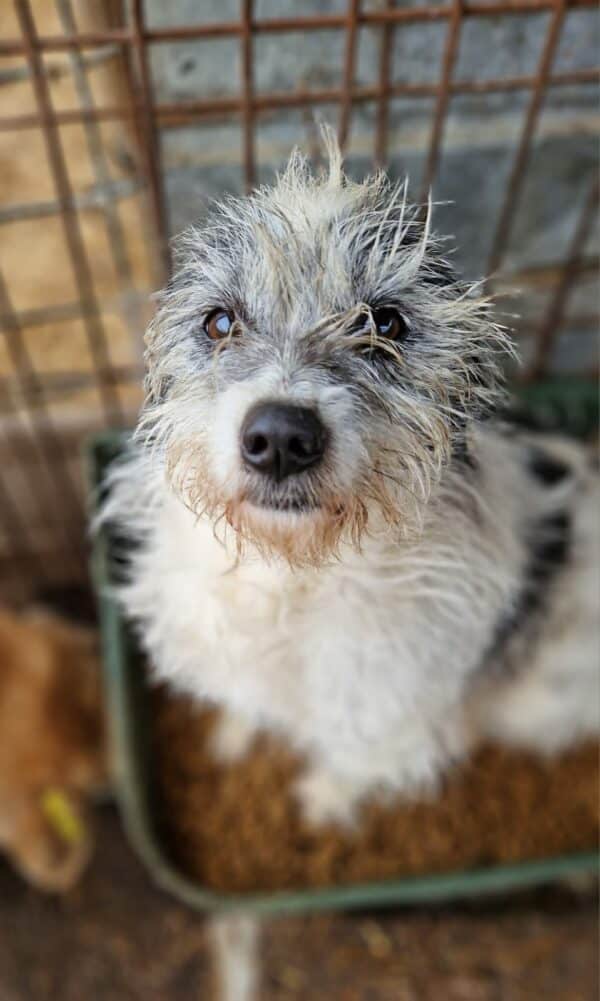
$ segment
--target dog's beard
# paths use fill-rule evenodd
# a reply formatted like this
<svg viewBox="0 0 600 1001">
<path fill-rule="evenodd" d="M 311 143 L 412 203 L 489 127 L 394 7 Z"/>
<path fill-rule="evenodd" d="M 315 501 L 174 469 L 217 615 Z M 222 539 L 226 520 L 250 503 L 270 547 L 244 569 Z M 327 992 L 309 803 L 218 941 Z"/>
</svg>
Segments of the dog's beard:
<svg viewBox="0 0 600 1001">
<path fill-rule="evenodd" d="M 266 560 L 281 558 L 292 568 L 319 567 L 338 556 L 340 549 L 344 543 L 357 548 L 366 528 L 367 510 L 361 502 L 353 498 L 344 502 L 332 502 L 316 507 L 297 510 L 258 506 L 241 497 L 227 502 L 222 519 L 234 533 L 236 550 L 240 556 L 250 547 L 256 551 Z"/>
<path fill-rule="evenodd" d="M 439 471 L 432 467 L 430 454 L 424 451 L 422 465 L 408 473 L 406 467 L 392 470 L 383 466 L 385 456 L 381 455 L 357 481 L 352 489 L 337 493 L 333 485 L 290 489 L 289 485 L 257 489 L 252 483 L 218 484 L 210 473 L 210 465 L 197 441 L 170 447 L 167 471 L 171 485 L 186 507 L 198 518 L 207 518 L 212 522 L 215 537 L 239 559 L 251 552 L 266 560 L 281 559 L 293 568 L 320 567 L 339 558 L 345 546 L 359 552 L 364 537 L 395 529 L 396 538 L 414 540 L 422 531 L 424 514 L 434 481 L 439 479 Z"/>
</svg>

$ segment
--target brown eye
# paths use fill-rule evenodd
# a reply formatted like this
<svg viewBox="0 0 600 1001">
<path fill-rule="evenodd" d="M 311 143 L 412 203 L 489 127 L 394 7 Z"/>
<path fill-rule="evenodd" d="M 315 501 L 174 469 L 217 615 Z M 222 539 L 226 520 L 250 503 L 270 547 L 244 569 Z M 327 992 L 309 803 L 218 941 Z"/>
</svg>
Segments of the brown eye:
<svg viewBox="0 0 600 1001">
<path fill-rule="evenodd" d="M 213 340 L 220 340 L 226 338 L 230 333 L 235 319 L 233 313 L 229 311 L 221 309 L 215 309 L 207 318 L 204 324 L 204 329 L 207 335 Z"/>
<path fill-rule="evenodd" d="M 408 333 L 409 325 L 405 319 L 395 308 L 389 307 L 383 307 L 373 311 L 373 319 L 379 336 L 392 340 L 400 339 Z"/>
</svg>

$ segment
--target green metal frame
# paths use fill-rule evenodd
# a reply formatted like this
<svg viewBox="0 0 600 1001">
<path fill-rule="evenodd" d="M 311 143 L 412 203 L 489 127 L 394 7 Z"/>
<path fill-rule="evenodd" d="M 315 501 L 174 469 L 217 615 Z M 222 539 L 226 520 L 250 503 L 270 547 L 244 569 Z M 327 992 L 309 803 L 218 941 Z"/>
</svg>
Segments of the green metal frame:
<svg viewBox="0 0 600 1001">
<path fill-rule="evenodd" d="M 95 537 L 92 558 L 92 575 L 98 598 L 110 740 L 117 796 L 125 828 L 133 846 L 159 886 L 192 907 L 204 912 L 243 908 L 259 914 L 423 904 L 526 888 L 582 873 L 599 873 L 600 863 L 597 851 L 521 864 L 374 883 L 285 892 L 226 895 L 213 892 L 195 883 L 173 865 L 162 843 L 157 822 L 151 770 L 149 696 L 141 659 L 132 635 L 111 592 L 110 558 L 111 543 L 108 533 L 101 529 Z M 598 425 L 598 400 L 595 386 L 562 381 L 531 388 L 525 396 L 526 407 L 544 422 L 557 423 L 577 433 Z M 106 432 L 93 439 L 87 447 L 87 467 L 93 507 L 107 463 L 117 454 L 125 438 L 125 432 Z"/>
</svg>

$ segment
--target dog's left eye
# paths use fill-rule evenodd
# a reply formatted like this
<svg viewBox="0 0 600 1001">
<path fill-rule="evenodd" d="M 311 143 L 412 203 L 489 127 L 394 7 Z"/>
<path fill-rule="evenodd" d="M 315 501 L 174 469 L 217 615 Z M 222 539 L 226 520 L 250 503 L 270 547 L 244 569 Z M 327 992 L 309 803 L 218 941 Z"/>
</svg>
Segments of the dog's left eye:
<svg viewBox="0 0 600 1001">
<path fill-rule="evenodd" d="M 408 323 L 399 311 L 392 307 L 383 307 L 373 311 L 373 319 L 379 336 L 383 337 L 389 340 L 396 340 L 401 338 L 407 334 L 409 329 Z"/>
<path fill-rule="evenodd" d="M 232 312 L 222 309 L 215 309 L 207 318 L 204 324 L 204 329 L 207 335 L 213 340 L 219 340 L 225 338 L 230 334 L 235 318 Z"/>
</svg>

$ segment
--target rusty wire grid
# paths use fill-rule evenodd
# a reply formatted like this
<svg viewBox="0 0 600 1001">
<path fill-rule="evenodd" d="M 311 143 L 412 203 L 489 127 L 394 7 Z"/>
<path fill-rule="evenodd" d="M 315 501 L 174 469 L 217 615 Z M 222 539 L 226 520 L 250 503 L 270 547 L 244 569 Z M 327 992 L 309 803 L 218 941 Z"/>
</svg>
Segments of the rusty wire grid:
<svg viewBox="0 0 600 1001">
<path fill-rule="evenodd" d="M 548 93 L 575 86 L 597 88 L 600 68 L 583 65 L 560 71 L 554 65 L 568 14 L 595 7 L 595 0 L 454 0 L 445 3 L 349 0 L 344 10 L 307 13 L 298 3 L 298 16 L 257 17 L 254 0 L 240 0 L 238 20 L 148 26 L 144 0 L 106 0 L 95 4 L 95 18 L 83 18 L 77 0 L 49 0 L 43 6 L 33 0 L 14 0 L 6 34 L 0 38 L 0 96 L 11 84 L 31 88 L 30 97 L 15 108 L 0 100 L 0 140 L 11 141 L 10 156 L 20 158 L 19 136 L 41 136 L 40 167 L 49 173 L 44 196 L 17 201 L 3 193 L 0 200 L 0 246 L 3 267 L 11 273 L 11 241 L 1 239 L 13 226 L 59 225 L 75 293 L 63 301 L 27 299 L 19 279 L 0 275 L 0 320 L 4 344 L 0 368 L 0 451 L 4 472 L 0 488 L 0 572 L 5 591 L 25 596 L 37 583 L 75 580 L 84 570 L 85 539 L 83 494 L 77 449 L 88 430 L 130 422 L 139 400 L 142 367 L 140 350 L 122 351 L 119 346 L 129 331 L 139 350 L 149 290 L 158 286 L 169 272 L 169 228 L 164 172 L 161 166 L 161 138 L 182 126 L 207 129 L 224 122 L 238 122 L 243 183 L 248 190 L 257 182 L 256 135 L 261 121 L 275 113 L 335 107 L 340 146 L 349 145 L 357 107 L 373 107 L 372 162 L 385 167 L 390 161 L 390 106 L 398 98 L 430 102 L 431 120 L 417 195 L 424 199 L 438 177 L 452 101 L 465 95 L 483 98 L 505 93 L 524 96 L 524 109 L 497 218 L 493 219 L 489 259 L 482 267 L 501 290 L 506 252 L 518 215 L 538 125 Z M 535 73 L 497 78 L 462 78 L 456 74 L 465 23 L 505 17 L 528 17 L 547 15 Z M 197 94 L 193 99 L 157 100 L 151 53 L 167 44 L 231 39 L 239 45 L 239 77 L 237 93 Z M 581 277 L 597 268 L 587 249 L 599 199 L 595 170 L 590 168 L 579 218 L 559 268 L 538 270 L 551 286 L 522 379 L 539 379 L 546 374 L 569 298 Z M 343 62 L 338 86 L 298 80 L 295 89 L 265 90 L 256 87 L 256 39 L 293 34 L 300 47 L 316 32 L 343 37 Z M 410 26 L 435 22 L 446 26 L 437 82 L 393 78 L 393 40 Z M 79 365 L 71 353 L 68 364 L 40 365 L 35 345 L 50 330 L 67 341 L 72 324 L 81 325 L 81 351 L 88 363 Z M 110 306 L 97 280 L 98 257 L 89 240 L 89 218 L 99 221 L 103 230 L 102 259 L 110 259 L 117 280 Z M 357 51 L 363 32 L 376 34 L 378 63 L 374 83 L 357 83 Z M 135 204 L 146 257 L 142 276 L 131 249 L 131 217 L 123 221 L 124 206 Z M 79 129 L 90 170 L 85 184 L 73 181 L 74 159 L 67 138 Z M 110 128 L 122 130 L 130 152 L 126 170 L 113 170 Z M 94 80 L 109 66 L 119 75 L 119 87 L 99 102 Z M 509 279 L 511 287 L 538 274 L 534 263 Z M 69 79 L 68 101 L 56 90 Z"/>
</svg>

